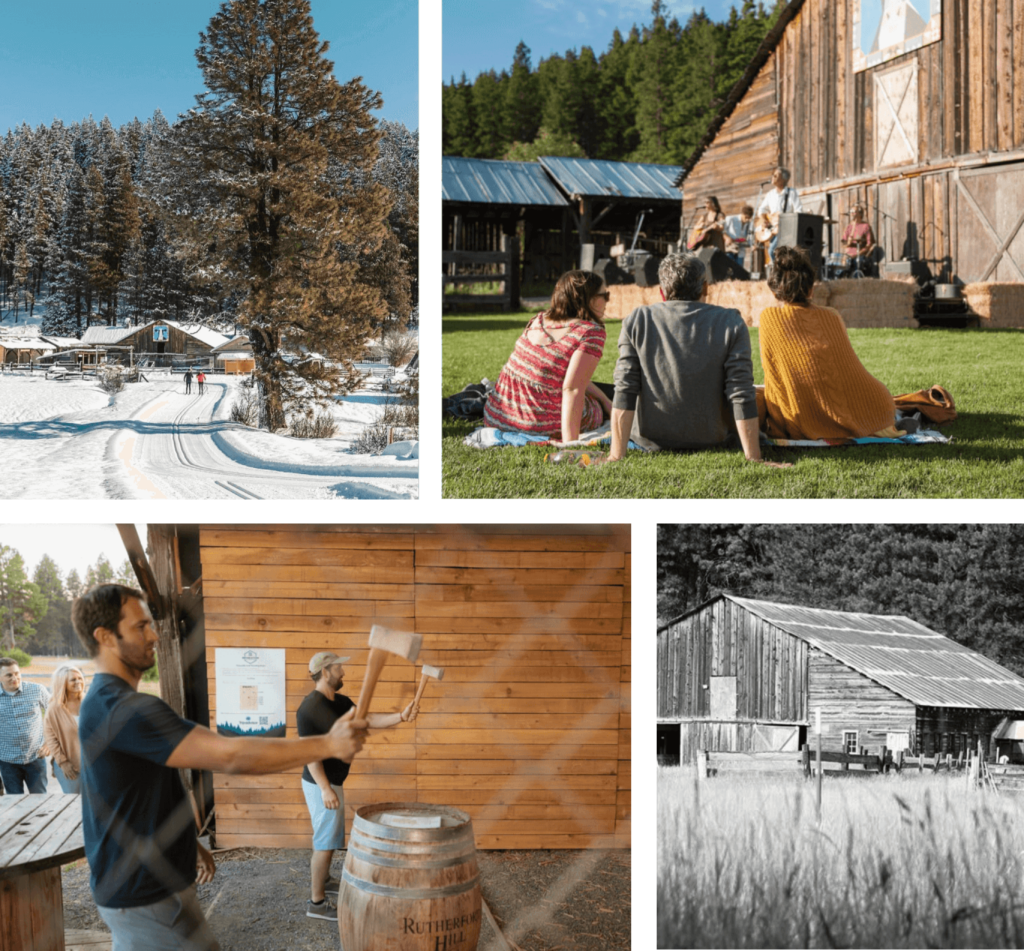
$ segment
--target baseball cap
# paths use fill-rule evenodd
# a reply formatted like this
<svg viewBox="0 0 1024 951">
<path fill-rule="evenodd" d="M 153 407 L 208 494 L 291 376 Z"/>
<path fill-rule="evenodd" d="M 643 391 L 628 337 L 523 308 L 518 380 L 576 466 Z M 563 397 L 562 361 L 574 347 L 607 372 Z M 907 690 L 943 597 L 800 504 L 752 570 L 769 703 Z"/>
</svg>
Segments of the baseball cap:
<svg viewBox="0 0 1024 951">
<path fill-rule="evenodd" d="M 314 655 L 309 662 L 309 673 L 314 674 L 319 672 L 325 667 L 334 664 L 340 664 L 348 662 L 351 658 L 347 656 L 343 657 L 329 651 L 323 651 Z"/>
</svg>

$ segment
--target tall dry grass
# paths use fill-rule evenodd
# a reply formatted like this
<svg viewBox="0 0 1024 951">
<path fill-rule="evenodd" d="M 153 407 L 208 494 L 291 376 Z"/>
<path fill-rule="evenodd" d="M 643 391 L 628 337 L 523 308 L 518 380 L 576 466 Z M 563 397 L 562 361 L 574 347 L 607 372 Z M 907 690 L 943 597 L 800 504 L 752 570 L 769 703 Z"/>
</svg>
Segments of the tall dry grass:
<svg viewBox="0 0 1024 951">
<path fill-rule="evenodd" d="M 994 793 L 968 793 L 962 776 L 906 776 L 825 778 L 821 824 L 816 819 L 815 785 L 796 777 L 724 776 L 697 785 L 692 768 L 661 768 L 658 783 L 658 948 L 1020 948 L 1024 939 L 1024 823 L 1016 801 Z"/>
</svg>

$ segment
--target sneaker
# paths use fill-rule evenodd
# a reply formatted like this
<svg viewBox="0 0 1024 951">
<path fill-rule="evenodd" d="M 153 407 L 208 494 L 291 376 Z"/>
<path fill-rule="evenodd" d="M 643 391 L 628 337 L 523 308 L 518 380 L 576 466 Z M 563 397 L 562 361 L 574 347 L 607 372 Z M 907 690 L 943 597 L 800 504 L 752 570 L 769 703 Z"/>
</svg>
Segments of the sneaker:
<svg viewBox="0 0 1024 951">
<path fill-rule="evenodd" d="M 315 903 L 311 900 L 307 900 L 307 909 L 306 913 L 307 917 L 333 921 L 337 921 L 337 911 L 336 904 L 326 897 L 322 903 Z"/>
</svg>

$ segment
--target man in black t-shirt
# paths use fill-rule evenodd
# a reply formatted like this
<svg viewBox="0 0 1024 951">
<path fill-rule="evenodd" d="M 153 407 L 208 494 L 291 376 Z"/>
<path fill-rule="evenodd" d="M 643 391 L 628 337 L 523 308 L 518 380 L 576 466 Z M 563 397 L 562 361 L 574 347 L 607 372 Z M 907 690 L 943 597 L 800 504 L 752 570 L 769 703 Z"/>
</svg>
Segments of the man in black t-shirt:
<svg viewBox="0 0 1024 951">
<path fill-rule="evenodd" d="M 338 881 L 329 881 L 329 870 L 334 851 L 345 847 L 343 783 L 348 774 L 351 759 L 342 757 L 308 763 L 302 772 L 302 788 L 313 826 L 311 869 L 311 896 L 307 903 L 306 916 L 333 921 L 337 920 L 336 904 L 325 896 L 329 891 L 335 898 L 338 893 Z M 325 650 L 313 656 L 309 663 L 309 669 L 315 688 L 302 702 L 297 712 L 297 728 L 300 737 L 320 735 L 331 730 L 335 722 L 356 707 L 352 700 L 339 692 L 343 684 L 344 664 L 350 659 Z M 372 728 L 385 728 L 415 719 L 418 708 L 411 702 L 402 712 L 391 714 L 367 714 L 367 720 Z"/>
<path fill-rule="evenodd" d="M 86 855 L 91 871 L 90 884 L 101 916 L 113 934 L 112 951 L 172 947 L 186 951 L 217 951 L 219 947 L 196 897 L 195 883 L 211 882 L 216 870 L 211 854 L 198 844 L 192 810 L 178 774 L 180 768 L 251 774 L 281 772 L 314 759 L 338 757 L 350 762 L 362 747 L 367 724 L 349 716 L 334 723 L 329 735 L 299 739 L 238 738 L 221 736 L 180 717 L 160 698 L 136 692 L 142 673 L 154 665 L 157 636 L 145 597 L 139 590 L 116 584 L 95 585 L 73 603 L 72 619 L 77 635 L 96 662 L 96 675 L 80 709 L 82 815 Z"/>
</svg>

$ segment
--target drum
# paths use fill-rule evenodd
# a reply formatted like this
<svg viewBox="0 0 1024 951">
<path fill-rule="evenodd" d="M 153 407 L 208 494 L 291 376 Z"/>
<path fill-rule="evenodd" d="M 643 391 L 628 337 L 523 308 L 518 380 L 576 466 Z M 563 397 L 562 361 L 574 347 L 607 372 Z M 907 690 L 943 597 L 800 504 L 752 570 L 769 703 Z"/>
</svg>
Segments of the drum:
<svg viewBox="0 0 1024 951">
<path fill-rule="evenodd" d="M 829 268 L 841 272 L 849 269 L 851 262 L 850 256 L 843 252 L 835 252 L 828 255 L 826 264 Z"/>
<path fill-rule="evenodd" d="M 482 912 L 480 884 L 471 819 L 467 814 L 451 807 L 418 803 L 388 803 L 360 807 L 356 810 L 338 899 L 339 933 L 344 951 L 474 951 L 478 945 Z"/>
</svg>

